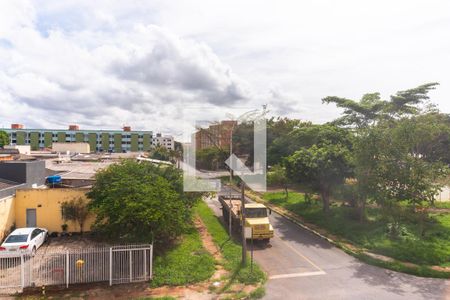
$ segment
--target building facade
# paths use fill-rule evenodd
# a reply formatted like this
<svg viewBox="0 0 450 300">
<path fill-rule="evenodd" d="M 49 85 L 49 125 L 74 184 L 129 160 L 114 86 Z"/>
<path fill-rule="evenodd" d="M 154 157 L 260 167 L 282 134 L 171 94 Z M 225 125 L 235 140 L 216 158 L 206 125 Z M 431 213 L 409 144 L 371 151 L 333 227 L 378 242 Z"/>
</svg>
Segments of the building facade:
<svg viewBox="0 0 450 300">
<path fill-rule="evenodd" d="M 217 147 L 223 149 L 228 149 L 230 145 L 232 131 L 237 124 L 237 121 L 229 120 L 224 120 L 219 123 L 211 125 L 207 128 L 202 128 L 198 130 L 195 134 L 196 150 L 201 150 L 207 148 L 213 147 Z"/>
<path fill-rule="evenodd" d="M 161 146 L 162 146 L 169 150 L 175 150 L 175 144 L 174 137 L 169 135 L 166 135 L 162 136 L 161 133 L 157 133 L 153 139 L 152 144 L 154 147 Z"/>
<path fill-rule="evenodd" d="M 132 152 L 147 151 L 151 148 L 152 142 L 152 131 L 132 131 L 130 127 L 126 126 L 121 130 L 82 130 L 76 125 L 70 125 L 67 130 L 55 129 L 25 129 L 23 125 L 19 124 L 12 124 L 10 129 L 0 129 L 8 133 L 10 140 L 13 145 L 30 145 L 32 150 L 38 150 L 52 147 L 53 142 L 66 143 L 76 142 L 81 143 L 89 143 L 91 152 L 114 152 L 119 153 L 131 151 Z"/>
</svg>

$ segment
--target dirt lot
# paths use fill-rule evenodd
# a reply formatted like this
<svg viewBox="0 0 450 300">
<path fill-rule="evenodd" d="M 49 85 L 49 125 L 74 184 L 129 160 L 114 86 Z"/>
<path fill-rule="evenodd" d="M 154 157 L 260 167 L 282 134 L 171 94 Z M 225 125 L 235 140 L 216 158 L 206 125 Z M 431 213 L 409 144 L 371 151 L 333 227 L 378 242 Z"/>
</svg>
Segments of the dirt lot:
<svg viewBox="0 0 450 300">
<path fill-rule="evenodd" d="M 89 247 L 109 247 L 110 244 L 103 242 L 98 242 L 91 238 L 87 235 L 83 236 L 79 235 L 71 235 L 73 236 L 53 237 L 49 237 L 47 242 L 38 249 L 36 255 L 44 255 L 50 252 L 57 252 L 64 251 L 72 249 L 85 249 Z"/>
</svg>

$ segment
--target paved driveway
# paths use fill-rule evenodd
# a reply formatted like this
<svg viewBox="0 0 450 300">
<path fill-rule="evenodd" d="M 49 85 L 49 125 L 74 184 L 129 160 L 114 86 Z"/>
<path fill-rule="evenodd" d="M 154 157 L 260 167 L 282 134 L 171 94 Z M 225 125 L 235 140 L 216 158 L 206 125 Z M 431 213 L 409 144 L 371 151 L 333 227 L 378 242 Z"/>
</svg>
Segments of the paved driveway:
<svg viewBox="0 0 450 300">
<path fill-rule="evenodd" d="M 275 236 L 268 247 L 261 245 L 256 247 L 254 254 L 255 259 L 269 275 L 269 280 L 266 286 L 266 299 L 334 299 L 375 299 L 379 300 L 390 299 L 450 299 L 450 280 L 422 278 L 390 271 L 363 263 L 330 244 L 326 241 L 308 232 L 277 214 L 272 212 L 270 219 L 275 231 Z M 207 199 L 208 205 L 220 216 L 220 204 L 216 198 Z"/>
</svg>

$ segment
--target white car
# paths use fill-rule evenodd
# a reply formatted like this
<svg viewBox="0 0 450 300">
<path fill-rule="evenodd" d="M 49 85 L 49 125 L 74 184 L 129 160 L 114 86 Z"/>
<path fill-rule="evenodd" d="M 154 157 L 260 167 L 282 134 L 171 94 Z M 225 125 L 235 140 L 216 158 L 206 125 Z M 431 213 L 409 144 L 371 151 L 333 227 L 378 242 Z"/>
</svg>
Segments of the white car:
<svg viewBox="0 0 450 300">
<path fill-rule="evenodd" d="M 43 228 L 29 227 L 31 228 L 23 228 L 15 229 L 5 240 L 0 247 L 0 255 L 3 253 L 10 253 L 21 252 L 29 254 L 34 255 L 39 247 L 45 242 L 47 238 L 48 230 Z"/>
</svg>

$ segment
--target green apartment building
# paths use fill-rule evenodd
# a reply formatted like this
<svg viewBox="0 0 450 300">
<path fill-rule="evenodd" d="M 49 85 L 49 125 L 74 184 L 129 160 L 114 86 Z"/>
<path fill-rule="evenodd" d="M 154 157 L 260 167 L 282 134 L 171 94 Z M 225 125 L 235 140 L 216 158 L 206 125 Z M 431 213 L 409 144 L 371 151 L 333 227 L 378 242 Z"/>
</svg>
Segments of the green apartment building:
<svg viewBox="0 0 450 300">
<path fill-rule="evenodd" d="M 0 129 L 8 133 L 12 144 L 21 145 L 30 145 L 32 150 L 38 150 L 46 148 L 51 148 L 53 142 L 85 142 L 90 144 L 90 148 L 92 152 L 113 152 L 117 153 L 128 152 L 148 151 L 152 143 L 152 131 L 132 131 L 130 127 L 126 126 L 121 130 L 80 130 L 77 125 L 70 125 L 68 130 L 56 129 L 26 129 L 20 124 L 12 124 L 10 129 Z"/>
</svg>

